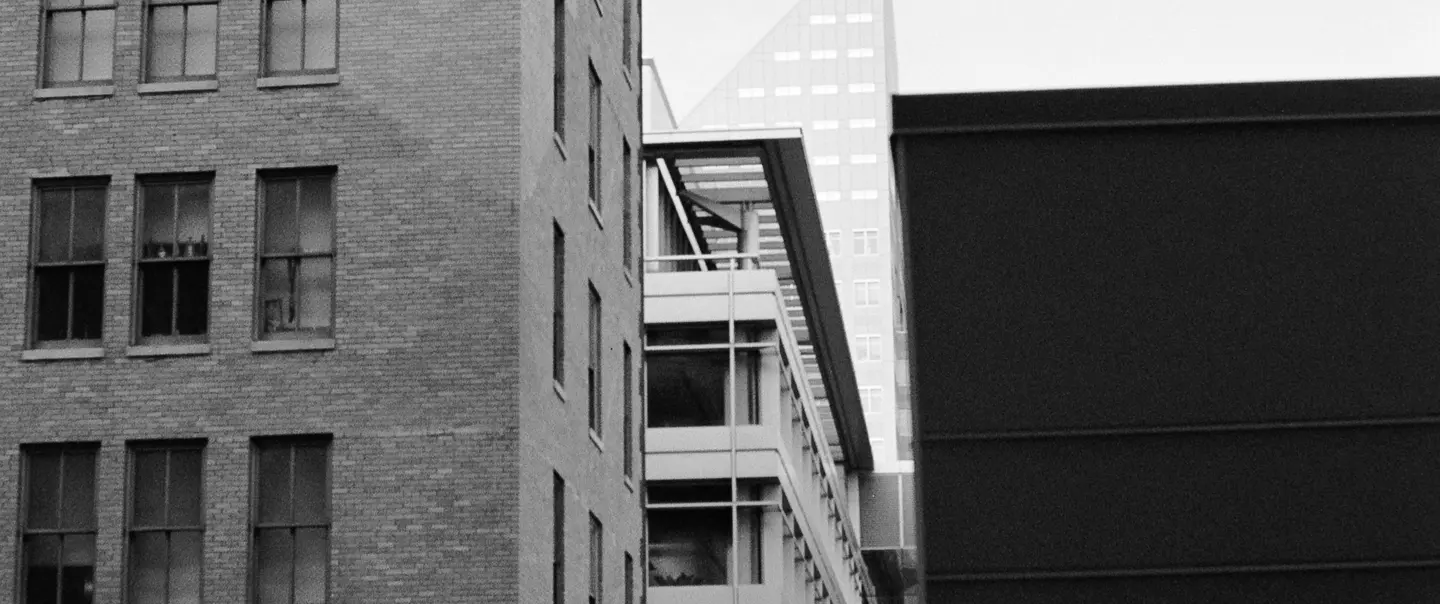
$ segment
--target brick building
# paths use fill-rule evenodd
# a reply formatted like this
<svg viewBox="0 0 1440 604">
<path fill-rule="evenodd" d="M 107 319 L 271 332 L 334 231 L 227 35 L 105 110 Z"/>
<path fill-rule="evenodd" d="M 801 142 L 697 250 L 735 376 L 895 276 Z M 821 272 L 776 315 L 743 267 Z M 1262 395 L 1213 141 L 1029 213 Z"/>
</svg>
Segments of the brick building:
<svg viewBox="0 0 1440 604">
<path fill-rule="evenodd" d="M 264 0 L 28 0 L 0 5 L 0 287 L 0 337 L 10 353 L 0 360 L 0 509 L 0 529 L 17 536 L 0 571 L 0 588 L 23 602 L 533 602 L 630 601 L 641 544 L 641 509 L 630 463 L 635 431 L 625 426 L 637 362 L 621 352 L 640 346 L 640 286 L 631 205 L 639 127 L 637 45 L 631 0 L 492 1 Z"/>
</svg>

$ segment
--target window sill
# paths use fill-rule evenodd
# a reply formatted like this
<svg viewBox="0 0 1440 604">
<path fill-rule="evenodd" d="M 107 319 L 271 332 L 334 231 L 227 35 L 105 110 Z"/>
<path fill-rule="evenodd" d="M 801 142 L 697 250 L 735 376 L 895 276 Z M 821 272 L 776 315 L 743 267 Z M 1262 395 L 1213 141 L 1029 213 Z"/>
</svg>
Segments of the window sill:
<svg viewBox="0 0 1440 604">
<path fill-rule="evenodd" d="M 565 140 L 557 133 L 552 132 L 552 139 L 563 160 L 568 160 L 568 154 L 565 148 Z"/>
<path fill-rule="evenodd" d="M 623 483 L 626 488 L 633 493 L 635 491 L 635 487 L 633 479 L 629 476 L 624 476 Z"/>
<path fill-rule="evenodd" d="M 262 77 L 257 78 L 257 88 L 277 88 L 334 85 L 340 84 L 340 75 L 336 72 L 326 74 L 317 74 Z"/>
<path fill-rule="evenodd" d="M 597 227 L 603 230 L 604 226 L 600 211 L 594 201 L 589 201 L 587 204 L 589 210 L 597 225 Z"/>
<path fill-rule="evenodd" d="M 125 353 L 127 357 L 147 357 L 205 355 L 211 353 L 211 346 L 207 343 L 199 344 L 169 344 L 147 345 L 136 345 L 127 347 Z"/>
<path fill-rule="evenodd" d="M 159 82 L 151 83 L 142 83 L 137 86 L 137 93 L 142 95 L 166 93 L 212 91 L 218 90 L 218 80 L 199 80 L 197 81 Z"/>
<path fill-rule="evenodd" d="M 557 382 L 551 382 L 555 393 L 562 403 L 569 402 L 564 390 L 564 387 L 561 383 Z"/>
<path fill-rule="evenodd" d="M 290 339 L 288 340 L 260 340 L 251 342 L 250 350 L 257 353 L 276 352 L 309 351 L 317 351 L 332 350 L 336 348 L 334 339 Z"/>
<path fill-rule="evenodd" d="M 601 438 L 592 428 L 588 432 L 590 441 L 592 442 L 599 451 L 603 453 L 605 451 L 605 447 Z"/>
<path fill-rule="evenodd" d="M 630 66 L 626 65 L 622 70 L 623 79 L 626 83 L 628 88 L 632 90 L 634 89 L 634 86 L 631 73 Z"/>
<path fill-rule="evenodd" d="M 24 350 L 21 354 L 21 361 L 77 360 L 88 359 L 99 359 L 104 357 L 104 349 L 99 347 L 89 347 L 87 348 L 53 348 Z"/>
<path fill-rule="evenodd" d="M 624 277 L 628 285 L 632 288 L 636 285 L 632 273 L 631 269 L 627 267 L 623 271 Z"/>
<path fill-rule="evenodd" d="M 34 90 L 33 98 L 39 99 L 94 97 L 107 97 L 115 95 L 115 85 L 100 85 L 98 86 L 82 86 L 47 88 L 41 88 Z"/>
</svg>

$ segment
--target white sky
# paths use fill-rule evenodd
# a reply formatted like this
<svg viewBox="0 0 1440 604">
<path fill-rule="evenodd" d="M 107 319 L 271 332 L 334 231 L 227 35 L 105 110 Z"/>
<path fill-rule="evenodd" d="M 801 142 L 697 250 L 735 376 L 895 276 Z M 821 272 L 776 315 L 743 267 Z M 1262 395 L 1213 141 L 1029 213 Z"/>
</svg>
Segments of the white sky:
<svg viewBox="0 0 1440 604">
<path fill-rule="evenodd" d="M 973 91 L 1216 82 L 1440 75 L 1440 0 L 894 0 L 899 69 L 898 85 L 901 92 Z M 795 0 L 644 0 L 646 56 L 654 57 L 678 117 L 682 116 L 795 4 Z"/>
</svg>

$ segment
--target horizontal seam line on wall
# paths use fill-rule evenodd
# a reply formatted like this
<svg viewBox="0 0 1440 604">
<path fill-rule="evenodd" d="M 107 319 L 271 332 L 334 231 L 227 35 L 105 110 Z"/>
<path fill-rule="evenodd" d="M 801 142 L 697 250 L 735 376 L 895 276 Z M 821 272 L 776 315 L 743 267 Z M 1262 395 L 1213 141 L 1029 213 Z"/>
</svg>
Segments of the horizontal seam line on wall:
<svg viewBox="0 0 1440 604">
<path fill-rule="evenodd" d="M 926 574 L 926 581 L 932 583 L 1019 581 L 1036 580 L 1073 580 L 1227 575 L 1236 574 L 1256 574 L 1345 571 L 1372 571 L 1440 568 L 1440 559 L 1424 559 L 1420 560 L 1381 560 L 1253 565 L 1230 565 L 1183 567 L 1106 569 L 1095 569 L 1064 571 L 1027 571 L 972 573 Z"/>
<path fill-rule="evenodd" d="M 894 128 L 892 137 L 959 134 L 1040 131 L 1052 131 L 1111 128 L 1131 128 L 1268 123 L 1352 121 L 1391 119 L 1406 119 L 1440 117 L 1440 110 L 1420 110 L 1416 111 L 1392 111 L 1274 115 L 1263 114 L 1210 117 L 1170 117 L 1115 119 L 1098 118 L 1089 120 L 999 123 L 939 126 L 925 126 Z"/>
<path fill-rule="evenodd" d="M 1174 425 L 1162 426 L 1139 426 L 1104 428 L 1080 428 L 1036 430 L 959 432 L 922 435 L 917 441 L 923 442 L 1031 440 L 1078 438 L 1152 436 L 1161 435 L 1300 430 L 1348 429 L 1427 426 L 1440 425 L 1440 416 L 1424 416 L 1331 420 L 1307 420 L 1301 421 Z"/>
</svg>

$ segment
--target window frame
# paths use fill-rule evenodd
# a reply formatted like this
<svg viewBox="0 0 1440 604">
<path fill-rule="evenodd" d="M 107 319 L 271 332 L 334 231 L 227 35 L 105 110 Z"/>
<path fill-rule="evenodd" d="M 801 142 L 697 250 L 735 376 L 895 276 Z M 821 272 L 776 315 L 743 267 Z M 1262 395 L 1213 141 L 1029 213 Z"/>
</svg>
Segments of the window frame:
<svg viewBox="0 0 1440 604">
<path fill-rule="evenodd" d="M 552 126 L 555 136 L 563 143 L 565 136 L 567 117 L 565 103 L 567 97 L 568 7 L 567 0 L 554 0 L 553 7 L 552 35 L 553 39 L 552 58 Z"/>
<path fill-rule="evenodd" d="M 65 538 L 72 535 L 86 535 L 90 536 L 91 584 L 95 582 L 98 565 L 98 515 L 100 442 L 68 442 L 64 443 L 21 444 L 21 478 L 17 495 L 18 505 L 16 554 L 15 563 L 16 572 L 15 583 L 17 603 L 27 604 L 28 559 L 26 555 L 26 540 L 33 536 L 59 536 L 61 540 L 59 559 L 64 560 Z M 66 460 L 74 453 L 87 453 L 91 456 L 90 471 L 91 498 L 89 513 L 89 528 L 70 528 L 59 526 L 64 524 L 63 510 L 65 506 L 64 487 Z M 30 497 L 32 491 L 33 461 L 39 454 L 59 454 L 56 501 L 56 528 L 50 529 L 31 528 L 29 514 L 31 506 Z M 64 581 L 57 577 L 55 601 L 63 601 Z M 56 572 L 60 576 L 65 565 L 57 563 Z M 89 604 L 96 603 L 92 592 Z"/>
<path fill-rule="evenodd" d="M 565 583 L 565 562 L 566 552 L 565 543 L 566 507 L 565 503 L 566 491 L 565 481 L 557 470 L 553 473 L 552 492 L 552 604 L 564 604 L 566 588 Z"/>
<path fill-rule="evenodd" d="M 119 0 L 97 0 L 97 4 L 65 7 L 53 7 L 54 0 L 41 0 L 40 17 L 38 87 L 47 89 L 113 85 L 114 81 L 116 41 L 118 26 Z M 81 49 L 78 61 L 77 71 L 80 75 L 80 79 L 63 81 L 51 81 L 48 76 L 51 59 L 49 51 L 49 24 L 52 13 L 78 12 L 82 14 L 82 24 L 79 44 Z M 84 23 L 87 19 L 86 12 L 110 10 L 112 14 L 109 49 L 111 60 L 109 77 L 102 79 L 84 79 L 85 52 L 84 47 Z"/>
<path fill-rule="evenodd" d="M 880 305 L 880 283 L 878 279 L 858 279 L 853 282 L 855 299 L 854 305 L 857 307 L 876 307 Z"/>
<path fill-rule="evenodd" d="M 624 393 L 622 397 L 623 412 L 622 461 L 622 472 L 627 480 L 632 480 L 634 475 L 635 447 L 634 407 L 635 389 L 635 376 L 634 357 L 632 347 L 628 341 L 623 341 L 623 367 L 622 365 Z"/>
<path fill-rule="evenodd" d="M 336 332 L 338 288 L 338 216 L 338 170 L 335 166 L 259 170 L 256 175 L 257 197 L 255 258 L 254 263 L 254 323 L 252 341 L 333 339 Z M 289 258 L 298 260 L 327 257 L 331 260 L 330 325 L 321 329 L 297 329 L 289 332 L 283 331 L 267 332 L 264 293 L 264 264 L 266 260 Z M 265 229 L 266 213 L 269 201 L 266 195 L 266 184 L 272 180 L 295 180 L 297 188 L 304 179 L 323 176 L 328 178 L 330 200 L 330 252 L 319 252 L 269 253 L 265 252 L 268 234 Z M 300 235 L 298 227 L 299 215 L 297 211 L 297 242 Z M 297 205 L 300 200 L 297 190 Z"/>
<path fill-rule="evenodd" d="M 604 600 L 604 568 L 604 533 L 603 524 L 593 511 L 589 515 L 589 538 L 590 542 L 589 561 L 589 577 L 588 604 L 602 604 Z"/>
<path fill-rule="evenodd" d="M 875 256 L 879 255 L 879 230 L 874 228 L 862 228 L 860 229 L 854 229 L 852 234 L 854 238 L 854 255 L 858 257 L 863 256 Z"/>
<path fill-rule="evenodd" d="M 341 29 L 340 10 L 341 0 L 335 0 L 335 12 L 334 67 L 319 69 L 305 69 L 304 62 L 307 34 L 305 26 L 307 5 L 313 0 L 295 0 L 301 3 L 300 30 L 301 34 L 300 59 L 301 70 L 271 70 L 269 64 L 271 51 L 270 32 L 271 11 L 275 0 L 261 0 L 259 31 L 260 35 L 259 48 L 260 54 L 258 68 L 260 77 L 285 77 L 338 74 L 340 66 L 339 58 L 341 53 L 340 42 Z M 219 57 L 217 51 L 217 63 Z"/>
<path fill-rule="evenodd" d="M 588 323 L 587 389 L 588 424 L 591 435 L 601 441 L 604 435 L 603 428 L 604 399 L 603 392 L 603 301 L 593 281 L 588 283 L 589 298 Z"/>
<path fill-rule="evenodd" d="M 603 159 L 602 155 L 603 137 L 603 84 L 593 60 L 589 64 L 589 127 L 587 148 L 588 188 L 588 202 L 598 217 L 603 215 L 604 206 Z"/>
<path fill-rule="evenodd" d="M 856 349 L 855 362 L 877 362 L 882 360 L 883 356 L 878 348 L 882 346 L 881 339 L 878 334 L 860 334 L 856 336 Z M 865 351 L 864 355 L 858 354 L 861 349 Z"/>
<path fill-rule="evenodd" d="M 565 292 L 566 268 L 566 240 L 564 231 L 557 221 L 553 223 L 552 242 L 552 379 L 557 389 L 564 389 L 566 377 L 565 364 L 566 357 Z"/>
<path fill-rule="evenodd" d="M 159 441 L 134 441 L 127 446 L 126 491 L 126 507 L 124 523 L 124 540 L 125 562 L 123 568 L 123 601 L 129 604 L 137 604 L 130 591 L 136 557 L 130 554 L 136 533 L 159 532 L 166 535 L 168 544 L 170 534 L 178 532 L 191 532 L 200 534 L 202 558 L 197 562 L 200 600 L 204 601 L 204 538 L 206 531 L 205 451 L 207 443 L 204 439 Z M 134 519 L 139 482 L 136 475 L 139 468 L 135 458 L 139 452 L 166 452 L 165 503 L 168 512 L 170 481 L 171 477 L 168 471 L 171 454 L 177 451 L 195 451 L 199 456 L 201 472 L 196 495 L 199 500 L 200 524 L 191 526 L 166 524 L 136 528 Z M 166 581 L 168 586 L 171 567 L 166 565 Z"/>
<path fill-rule="evenodd" d="M 635 214 L 635 180 L 634 153 L 628 136 L 622 136 L 622 161 L 623 165 L 622 182 L 622 263 L 627 274 L 633 273 L 635 256 L 634 250 Z M 628 5 L 629 0 L 624 0 Z"/>
<path fill-rule="evenodd" d="M 312 435 L 274 436 L 253 437 L 250 442 L 249 510 L 247 520 L 248 535 L 247 600 L 248 604 L 260 604 L 260 567 L 259 536 L 260 530 L 288 528 L 291 532 L 290 579 L 290 604 L 295 604 L 295 569 L 297 562 L 294 553 L 296 546 L 295 532 L 301 529 L 324 529 L 326 534 L 324 591 L 326 603 L 330 602 L 332 587 L 333 508 L 333 436 L 326 434 Z M 291 523 L 265 523 L 260 521 L 260 452 L 267 447 L 284 447 L 289 453 L 291 483 L 289 487 L 292 515 Z M 317 447 L 324 452 L 324 482 L 323 486 L 325 521 L 321 523 L 294 523 L 293 508 L 295 496 L 295 450 L 301 447 Z"/>
<path fill-rule="evenodd" d="M 210 304 L 213 292 L 213 257 L 208 246 L 213 244 L 214 224 L 214 172 L 156 175 L 137 175 L 135 193 L 131 301 L 131 342 L 137 345 L 158 345 L 207 343 L 213 318 Z M 175 272 L 185 263 L 203 263 L 206 271 L 205 332 L 198 335 L 143 336 L 144 299 L 141 266 L 148 265 L 170 264 Z M 200 242 L 206 246 L 203 255 L 185 257 L 178 254 L 178 249 L 172 250 L 169 257 L 148 256 L 146 249 L 148 242 L 144 240 L 145 220 L 145 193 L 147 188 L 154 186 L 178 186 L 187 184 L 204 184 L 207 190 L 205 231 Z M 172 271 L 171 325 L 174 330 L 178 321 L 178 278 Z M 172 243 L 178 248 L 178 198 L 175 219 L 176 241 Z"/>
<path fill-rule="evenodd" d="M 110 177 L 102 176 L 36 180 L 32 181 L 32 197 L 26 308 L 27 341 L 28 349 L 101 348 L 105 333 L 106 315 L 104 311 L 106 280 L 108 269 L 106 228 L 108 224 Z M 46 191 L 68 189 L 71 197 L 69 220 L 72 241 L 74 229 L 74 196 L 78 189 L 98 189 L 102 191 L 101 222 L 97 230 L 99 234 L 100 260 L 41 261 L 42 211 L 43 196 Z M 58 269 L 72 271 L 68 290 L 67 336 L 73 334 L 74 312 L 74 270 L 99 267 L 101 297 L 98 321 L 99 333 L 93 338 L 40 339 L 40 310 L 38 274 L 43 269 Z"/>
<path fill-rule="evenodd" d="M 142 83 L 203 82 L 216 81 L 218 77 L 220 54 L 220 0 L 143 0 L 142 12 L 141 37 L 142 35 L 140 66 Z M 181 49 L 182 74 L 178 76 L 158 77 L 151 74 L 150 63 L 152 51 L 153 32 L 151 28 L 154 7 L 181 6 L 186 8 Z M 215 46 L 210 73 L 205 75 L 188 76 L 184 74 L 189 34 L 189 8 L 197 5 L 214 5 L 216 9 L 216 25 Z"/>
</svg>

